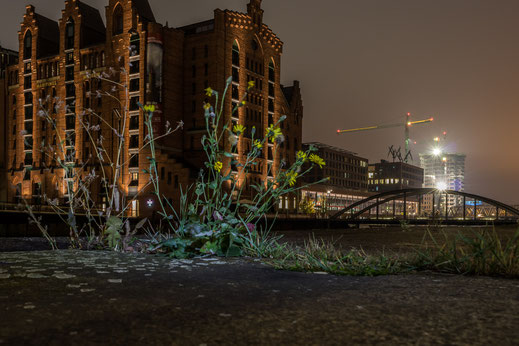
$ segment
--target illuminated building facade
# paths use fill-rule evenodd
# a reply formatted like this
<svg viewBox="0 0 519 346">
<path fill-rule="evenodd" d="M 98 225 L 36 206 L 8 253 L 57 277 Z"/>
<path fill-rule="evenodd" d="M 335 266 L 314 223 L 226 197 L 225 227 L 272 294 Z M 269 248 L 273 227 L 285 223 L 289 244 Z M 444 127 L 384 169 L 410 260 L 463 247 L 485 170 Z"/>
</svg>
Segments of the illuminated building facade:
<svg viewBox="0 0 519 346">
<path fill-rule="evenodd" d="M 78 0 L 67 0 L 61 18 L 57 22 L 38 14 L 33 6 L 28 5 L 19 32 L 19 61 L 6 68 L 7 94 L 6 126 L 7 138 L 8 200 L 15 202 L 22 197 L 34 204 L 42 203 L 42 195 L 65 204 L 68 191 L 78 187 L 67 174 L 61 163 L 81 170 L 81 175 L 85 180 L 94 169 L 98 176 L 105 170 L 105 179 L 98 178 L 91 186 L 92 195 L 98 205 L 107 206 L 106 185 L 115 181 L 122 196 L 128 200 L 138 195 L 131 204 L 130 213 L 134 215 L 150 214 L 157 206 L 148 185 L 149 150 L 140 150 L 146 142 L 147 133 L 140 104 L 154 104 L 157 110 L 153 117 L 154 135 L 162 135 L 168 126 L 175 128 L 180 121 L 184 123 L 184 130 L 162 138 L 156 144 L 161 193 L 176 205 L 182 187 L 194 181 L 205 160 L 201 139 L 205 130 L 203 104 L 210 101 L 204 95 L 204 89 L 210 86 L 216 90 L 223 90 L 228 76 L 232 76 L 231 98 L 225 103 L 226 116 L 230 117 L 231 107 L 244 98 L 248 80 L 257 84 L 245 100 L 247 104 L 228 120 L 242 124 L 249 130 L 255 125 L 259 134 L 283 115 L 288 116 L 283 125 L 286 140 L 275 158 L 273 144 L 266 145 L 256 171 L 247 179 L 241 179 L 249 191 L 250 182 L 263 182 L 278 169 L 280 160 L 293 161 L 301 145 L 302 105 L 298 81 L 286 89 L 280 85 L 282 42 L 262 21 L 261 0 L 251 0 L 245 13 L 226 10 L 215 10 L 213 19 L 181 28 L 170 28 L 157 23 L 147 0 L 109 0 L 105 11 L 106 27 L 99 11 Z M 122 173 L 116 177 L 111 176 L 110 163 L 117 161 L 119 139 L 123 139 Z M 89 77 L 94 74 L 106 74 L 110 79 L 127 86 L 127 90 L 114 89 L 110 83 Z M 250 148 L 250 139 L 244 137 L 238 144 L 238 162 Z M 46 108 L 57 127 L 57 131 L 42 117 L 41 108 Z M 102 153 L 97 152 L 92 142 L 104 141 Z M 98 91 L 112 94 L 115 98 L 99 97 Z M 58 149 L 60 141 L 65 144 L 63 150 Z M 87 131 L 85 127 L 98 129 Z"/>
<path fill-rule="evenodd" d="M 403 189 L 414 188 L 421 188 L 424 181 L 424 171 L 422 168 L 411 165 L 404 162 L 390 162 L 382 159 L 380 163 L 370 164 L 368 170 L 368 181 L 369 191 L 378 193 Z"/>
<path fill-rule="evenodd" d="M 424 182 L 423 187 L 428 188 L 436 188 L 440 190 L 445 190 L 464 191 L 465 167 L 465 163 L 466 155 L 457 153 L 453 154 L 436 152 L 429 154 L 420 154 L 420 162 L 421 166 L 424 170 Z M 448 207 L 463 206 L 463 200 L 462 196 L 448 195 Z M 428 195 L 424 197 L 423 206 L 425 210 L 432 210 L 432 196 Z M 440 203 L 445 203 L 445 196 L 442 197 L 438 196 Z"/>
</svg>

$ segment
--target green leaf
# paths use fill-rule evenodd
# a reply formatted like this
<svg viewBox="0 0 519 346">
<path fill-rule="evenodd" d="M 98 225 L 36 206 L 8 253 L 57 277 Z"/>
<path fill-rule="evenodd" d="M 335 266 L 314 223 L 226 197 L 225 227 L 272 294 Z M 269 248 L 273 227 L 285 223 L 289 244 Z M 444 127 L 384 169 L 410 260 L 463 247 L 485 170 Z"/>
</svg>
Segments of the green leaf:
<svg viewBox="0 0 519 346">
<path fill-rule="evenodd" d="M 241 248 L 235 245 L 231 245 L 227 250 L 226 256 L 229 257 L 238 257 L 242 255 L 242 251 Z"/>
<path fill-rule="evenodd" d="M 218 250 L 218 246 L 216 242 L 207 241 L 204 245 L 200 250 L 201 253 L 205 254 L 209 254 L 213 255 L 217 254 Z"/>
<path fill-rule="evenodd" d="M 226 152 L 224 152 L 224 156 L 231 158 L 233 157 L 232 153 Z"/>
</svg>

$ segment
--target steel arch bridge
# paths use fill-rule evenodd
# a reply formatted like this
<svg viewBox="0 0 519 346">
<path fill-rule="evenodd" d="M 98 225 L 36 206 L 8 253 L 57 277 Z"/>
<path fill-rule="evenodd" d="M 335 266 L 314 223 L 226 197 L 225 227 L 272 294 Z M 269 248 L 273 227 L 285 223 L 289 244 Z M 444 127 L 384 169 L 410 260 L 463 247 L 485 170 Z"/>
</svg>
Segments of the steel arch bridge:
<svg viewBox="0 0 519 346">
<path fill-rule="evenodd" d="M 406 189 L 384 192 L 351 204 L 330 217 L 330 220 L 345 219 L 350 221 L 359 220 L 363 221 L 388 219 L 395 220 L 456 220 L 461 221 L 498 220 L 519 221 L 519 210 L 506 204 L 486 197 L 464 192 L 451 190 L 441 190 L 433 188 L 419 188 L 417 189 Z M 458 203 L 448 203 L 454 199 Z"/>
</svg>

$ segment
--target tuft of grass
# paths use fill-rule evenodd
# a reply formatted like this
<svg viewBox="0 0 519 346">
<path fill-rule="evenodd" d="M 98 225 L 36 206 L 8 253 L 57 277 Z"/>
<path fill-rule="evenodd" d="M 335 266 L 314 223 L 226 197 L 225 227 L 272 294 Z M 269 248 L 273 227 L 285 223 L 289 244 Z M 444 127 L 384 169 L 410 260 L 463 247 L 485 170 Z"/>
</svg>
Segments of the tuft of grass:
<svg viewBox="0 0 519 346">
<path fill-rule="evenodd" d="M 459 233 L 452 239 L 448 239 L 446 233 L 442 234 L 444 238 L 441 242 L 428 230 L 423 239 L 421 249 L 415 249 L 416 255 L 408 265 L 416 270 L 428 270 L 467 275 L 501 276 L 513 278 L 519 278 L 519 228 L 511 237 L 504 239 L 500 238 L 494 226 L 493 230 L 473 231 L 469 236 Z"/>
<path fill-rule="evenodd" d="M 337 248 L 335 244 L 312 238 L 302 247 L 294 248 L 283 257 L 278 257 L 266 262 L 279 269 L 295 271 L 314 272 L 325 272 L 337 275 L 370 276 L 398 274 L 409 270 L 397 258 L 389 257 L 384 254 L 376 255 L 368 255 L 361 249 L 355 249 L 344 252 Z"/>
</svg>

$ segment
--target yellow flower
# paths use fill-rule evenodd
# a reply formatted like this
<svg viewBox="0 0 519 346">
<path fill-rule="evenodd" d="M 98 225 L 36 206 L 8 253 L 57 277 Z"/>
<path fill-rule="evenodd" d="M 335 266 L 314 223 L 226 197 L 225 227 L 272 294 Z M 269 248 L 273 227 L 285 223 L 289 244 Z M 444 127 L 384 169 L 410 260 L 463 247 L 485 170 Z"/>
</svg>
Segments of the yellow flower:
<svg viewBox="0 0 519 346">
<path fill-rule="evenodd" d="M 209 87 L 205 89 L 206 94 L 209 98 L 210 97 L 212 96 L 214 92 L 212 88 Z"/>
<path fill-rule="evenodd" d="M 246 128 L 243 125 L 239 124 L 234 126 L 233 130 L 238 136 L 243 133 L 244 133 Z"/>
<path fill-rule="evenodd" d="M 310 161 L 315 164 L 319 165 L 320 169 L 321 168 L 325 165 L 326 165 L 325 161 L 317 155 L 315 154 L 311 154 L 309 158 Z"/>
<path fill-rule="evenodd" d="M 244 100 L 240 102 L 239 107 L 245 106 L 246 105 L 246 101 Z"/>
<path fill-rule="evenodd" d="M 296 159 L 298 160 L 302 160 L 304 162 L 308 161 L 307 160 L 307 155 L 306 153 L 302 151 L 298 151 L 296 154 Z"/>
<path fill-rule="evenodd" d="M 155 105 L 147 105 L 145 106 L 144 107 L 144 111 L 152 113 L 155 112 L 156 108 Z"/>
<path fill-rule="evenodd" d="M 248 82 L 248 90 L 252 89 L 255 85 L 255 82 L 251 80 L 251 81 Z"/>
<path fill-rule="evenodd" d="M 258 149 L 260 150 L 263 149 L 263 143 L 261 141 L 257 140 L 254 141 L 254 146 Z"/>
<path fill-rule="evenodd" d="M 290 171 L 286 173 L 287 181 L 289 182 L 289 186 L 294 186 L 296 182 L 298 174 L 298 173 L 291 171 Z"/>
<path fill-rule="evenodd" d="M 281 129 L 278 127 L 275 128 L 273 124 L 271 124 L 269 128 L 268 127 L 266 131 L 266 135 L 269 139 L 270 137 L 271 142 L 274 143 L 277 137 L 282 136 L 282 134 Z"/>
<path fill-rule="evenodd" d="M 218 172 L 220 172 L 223 166 L 222 162 L 219 161 L 214 164 L 214 169 Z"/>
<path fill-rule="evenodd" d="M 211 108 L 211 104 L 209 103 L 205 103 L 203 107 L 205 110 L 209 110 Z"/>
</svg>

